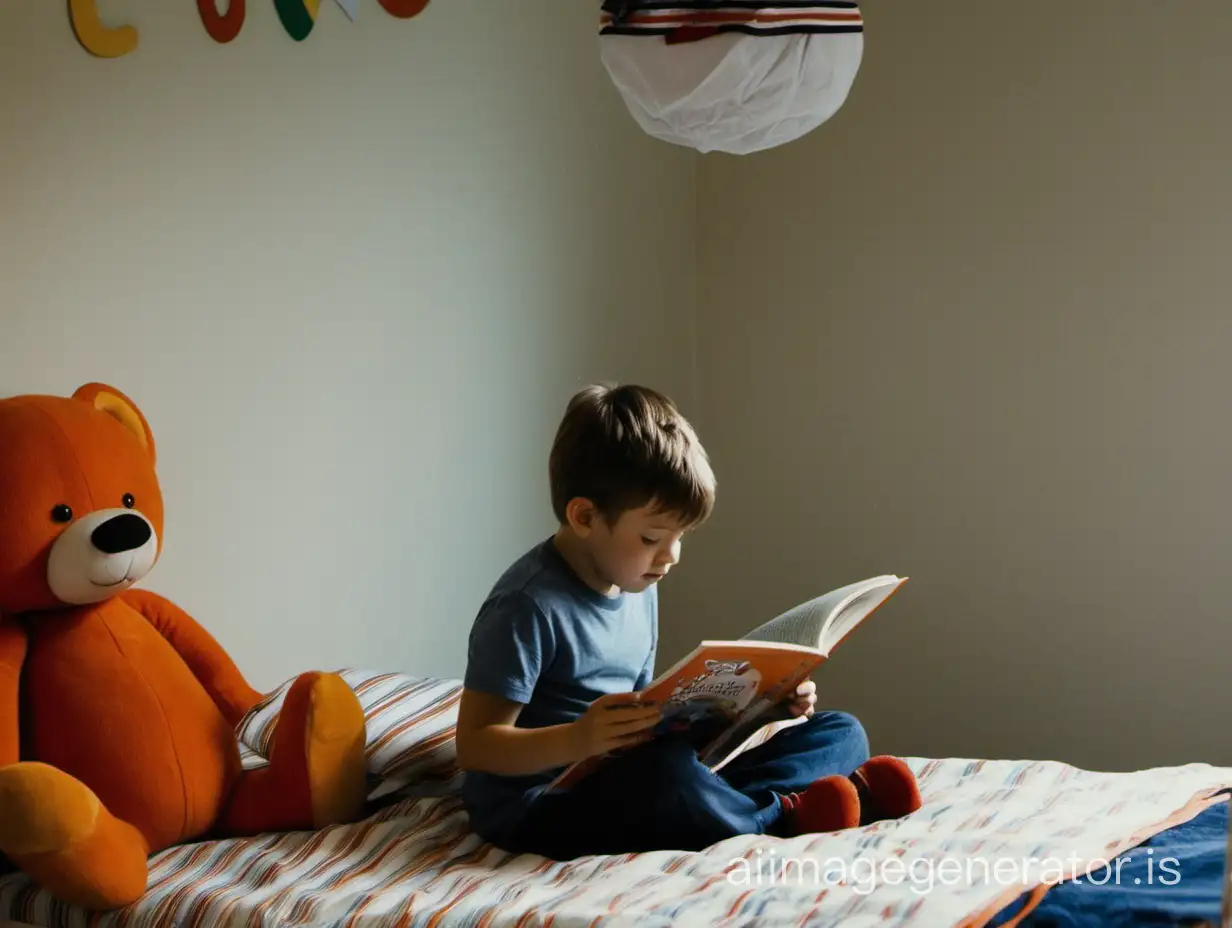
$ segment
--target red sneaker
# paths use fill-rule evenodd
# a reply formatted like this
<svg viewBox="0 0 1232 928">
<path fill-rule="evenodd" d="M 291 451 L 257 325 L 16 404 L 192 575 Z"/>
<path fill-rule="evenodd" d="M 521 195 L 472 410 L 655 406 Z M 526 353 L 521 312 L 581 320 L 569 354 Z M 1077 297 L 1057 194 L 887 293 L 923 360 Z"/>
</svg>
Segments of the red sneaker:
<svg viewBox="0 0 1232 928">
<path fill-rule="evenodd" d="M 838 775 L 832 775 L 814 781 L 804 791 L 780 796 L 786 830 L 792 835 L 838 831 L 860 825 L 860 798 L 855 785 L 851 779 Z"/>
<path fill-rule="evenodd" d="M 915 777 L 906 763 L 898 758 L 884 755 L 872 758 L 855 771 L 850 778 L 858 792 L 861 825 L 884 819 L 900 818 L 919 809 L 922 803 Z"/>
</svg>

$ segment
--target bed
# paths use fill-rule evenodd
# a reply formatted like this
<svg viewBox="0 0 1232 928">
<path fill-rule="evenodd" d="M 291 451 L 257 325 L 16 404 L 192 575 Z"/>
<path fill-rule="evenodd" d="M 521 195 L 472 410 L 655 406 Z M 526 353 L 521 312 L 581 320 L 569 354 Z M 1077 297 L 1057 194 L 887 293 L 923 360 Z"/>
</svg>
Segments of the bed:
<svg viewBox="0 0 1232 928">
<path fill-rule="evenodd" d="M 911 817 L 839 833 L 784 840 L 742 835 L 698 853 L 661 852 L 556 862 L 529 855 L 508 855 L 471 833 L 461 799 L 452 738 L 460 687 L 459 681 L 345 669 L 344 675 L 364 704 L 369 723 L 368 763 L 374 792 L 363 821 L 320 831 L 198 843 L 170 849 L 153 857 L 149 891 L 134 907 L 100 915 L 80 911 L 50 898 L 18 873 L 0 878 L 0 917 L 23 925 L 122 928 L 297 925 L 366 926 L 555 926 L 643 925 L 906 926 L 1193 924 L 1218 919 L 1224 868 L 1232 769 L 1195 764 L 1125 773 L 1096 773 L 1049 761 L 909 758 L 920 784 L 925 806 Z M 261 765 L 285 686 L 250 714 L 238 730 L 246 765 Z M 1100 883 L 1071 881 L 1089 870 Z"/>
</svg>

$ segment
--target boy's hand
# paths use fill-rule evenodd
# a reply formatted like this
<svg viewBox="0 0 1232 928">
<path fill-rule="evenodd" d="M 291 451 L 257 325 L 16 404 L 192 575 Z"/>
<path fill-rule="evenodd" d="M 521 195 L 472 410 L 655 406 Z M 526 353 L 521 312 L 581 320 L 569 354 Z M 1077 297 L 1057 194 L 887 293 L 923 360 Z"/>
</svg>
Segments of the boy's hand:
<svg viewBox="0 0 1232 928">
<path fill-rule="evenodd" d="M 793 717 L 810 717 L 814 714 L 816 701 L 816 684 L 810 680 L 806 680 L 798 687 L 794 697 L 789 704 L 790 711 Z"/>
<path fill-rule="evenodd" d="M 647 740 L 650 731 L 660 720 L 661 712 L 659 706 L 653 703 L 641 703 L 638 693 L 622 693 L 605 695 L 592 703 L 585 714 L 572 723 L 577 741 L 578 753 L 584 758 L 606 753 Z"/>
</svg>

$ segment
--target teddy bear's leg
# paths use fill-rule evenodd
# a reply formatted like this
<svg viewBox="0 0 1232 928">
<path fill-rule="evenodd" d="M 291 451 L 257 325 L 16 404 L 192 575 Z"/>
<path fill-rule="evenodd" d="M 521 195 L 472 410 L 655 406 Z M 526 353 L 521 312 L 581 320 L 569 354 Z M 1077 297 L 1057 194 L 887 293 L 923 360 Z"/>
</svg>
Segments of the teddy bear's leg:
<svg viewBox="0 0 1232 928">
<path fill-rule="evenodd" d="M 148 877 L 148 847 L 143 836 L 131 825 L 114 817 L 87 786 L 57 768 L 37 763 L 20 763 L 0 769 L 0 851 L 39 885 L 66 902 L 100 910 L 120 907 L 137 901 L 145 891 Z"/>
<path fill-rule="evenodd" d="M 354 820 L 361 811 L 366 793 L 365 722 L 362 706 L 346 682 L 338 674 L 310 673 L 300 676 L 288 690 L 275 730 L 268 766 L 247 771 L 240 777 L 220 825 L 222 833 L 235 836 L 277 831 L 312 829 Z"/>
</svg>

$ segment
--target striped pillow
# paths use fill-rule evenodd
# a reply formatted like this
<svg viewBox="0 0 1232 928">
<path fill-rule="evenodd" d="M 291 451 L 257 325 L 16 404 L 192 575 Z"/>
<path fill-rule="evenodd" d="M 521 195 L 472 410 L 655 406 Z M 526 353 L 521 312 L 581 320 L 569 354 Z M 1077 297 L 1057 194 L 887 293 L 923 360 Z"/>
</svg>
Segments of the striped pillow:
<svg viewBox="0 0 1232 928">
<path fill-rule="evenodd" d="M 458 776 L 454 736 L 462 684 L 460 680 L 412 676 L 400 673 L 346 669 L 338 672 L 356 693 L 364 709 L 367 729 L 367 757 L 369 774 L 378 780 L 446 782 Z M 268 756 L 281 703 L 293 681 L 289 680 L 267 696 L 241 720 L 237 732 L 242 745 L 263 758 Z"/>
</svg>

